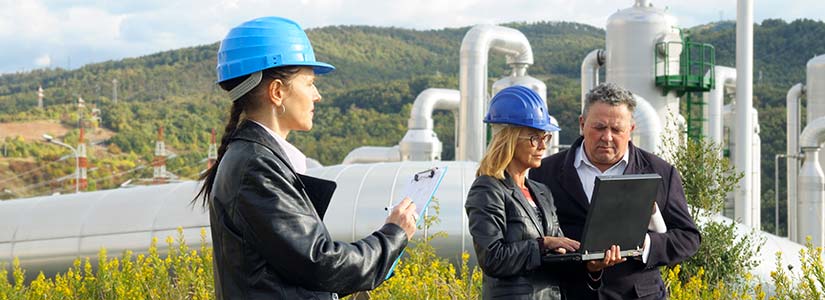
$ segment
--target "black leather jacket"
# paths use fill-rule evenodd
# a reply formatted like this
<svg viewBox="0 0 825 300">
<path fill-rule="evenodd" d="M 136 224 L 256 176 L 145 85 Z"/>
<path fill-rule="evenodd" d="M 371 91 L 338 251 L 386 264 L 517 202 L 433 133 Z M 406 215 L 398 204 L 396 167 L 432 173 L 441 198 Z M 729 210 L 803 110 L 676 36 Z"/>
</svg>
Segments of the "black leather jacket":
<svg viewBox="0 0 825 300">
<path fill-rule="evenodd" d="M 333 241 L 322 220 L 336 183 L 295 173 L 285 154 L 274 138 L 261 126 L 252 122 L 244 122 L 236 132 L 220 162 L 209 203 L 214 255 L 216 299 L 336 299 L 338 295 L 373 289 L 383 282 L 391 265 L 407 243 L 406 233 L 398 225 L 388 224 L 364 239 L 351 243 Z"/>
<path fill-rule="evenodd" d="M 479 176 L 472 185 L 465 204 L 470 229 L 479 265 L 484 273 L 482 294 L 484 299 L 561 299 L 559 284 L 559 274 L 553 265 L 542 266 L 540 249 L 537 238 L 544 236 L 563 236 L 556 215 L 551 192 L 542 184 L 525 178 L 526 184 L 545 218 L 540 218 L 508 174 L 502 181 L 489 176 Z"/>
</svg>

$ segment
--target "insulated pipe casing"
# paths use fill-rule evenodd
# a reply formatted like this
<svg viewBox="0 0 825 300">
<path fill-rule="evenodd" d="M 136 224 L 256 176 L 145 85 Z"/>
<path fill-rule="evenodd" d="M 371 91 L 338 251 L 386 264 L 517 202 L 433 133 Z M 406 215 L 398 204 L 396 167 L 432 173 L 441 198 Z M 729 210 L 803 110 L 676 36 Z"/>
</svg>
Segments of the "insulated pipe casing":
<svg viewBox="0 0 825 300">
<path fill-rule="evenodd" d="M 401 161 L 399 146 L 387 147 L 363 146 L 353 150 L 349 153 L 347 155 L 342 162 L 342 165 L 361 163 L 362 164 L 367 163 L 390 162 L 394 162 Z"/>
<path fill-rule="evenodd" d="M 581 73 L 580 77 L 581 83 L 581 114 L 585 113 L 583 111 L 587 93 L 599 84 L 599 69 L 605 64 L 606 56 L 604 50 L 600 49 L 596 49 L 587 54 L 581 65 Z"/>
<path fill-rule="evenodd" d="M 753 166 L 753 153 L 747 147 L 752 144 L 753 128 L 753 115 L 749 113 L 736 113 L 735 138 L 736 144 L 741 146 L 735 158 L 734 164 L 736 172 L 744 174 L 735 190 L 735 219 L 741 220 L 744 225 L 752 227 L 758 222 L 754 220 L 760 216 L 751 215 L 754 199 L 754 189 L 752 176 Z M 748 112 L 752 110 L 753 70 L 753 0 L 739 0 L 737 6 L 736 49 L 737 82 L 736 87 L 736 112 Z"/>
<path fill-rule="evenodd" d="M 715 88 L 707 92 L 703 93 L 703 97 L 708 105 L 705 108 L 705 115 L 707 122 L 707 126 L 703 126 L 703 134 L 717 146 L 721 146 L 724 142 L 723 129 L 723 112 L 724 98 L 727 87 L 735 85 L 736 79 L 736 69 L 722 66 L 715 66 L 713 71 L 715 74 Z M 721 150 L 719 154 L 721 157 Z"/>
<path fill-rule="evenodd" d="M 638 95 L 633 94 L 636 101 L 636 108 L 633 114 L 633 116 L 636 126 L 631 139 L 635 141 L 635 145 L 640 148 L 652 153 L 657 153 L 658 147 L 661 143 L 661 138 L 663 126 L 657 112 L 648 101 Z"/>
<path fill-rule="evenodd" d="M 799 146 L 800 126 L 800 98 L 805 92 L 805 87 L 801 83 L 797 83 L 787 92 L 786 101 L 786 113 L 787 117 L 786 128 L 787 139 L 786 152 L 788 156 L 786 160 L 786 180 L 787 202 L 787 214 L 788 238 L 796 242 L 801 242 L 796 240 L 797 234 L 796 222 L 797 218 L 798 184 L 799 164 L 800 160 L 797 158 L 800 154 Z"/>
<path fill-rule="evenodd" d="M 480 161 L 486 148 L 486 130 L 483 121 L 487 109 L 489 97 L 487 85 L 489 51 L 505 54 L 508 65 L 520 64 L 533 65 L 533 54 L 528 40 L 522 33 L 514 29 L 493 25 L 476 25 L 467 32 L 462 41 L 460 52 L 460 61 L 459 84 L 461 95 L 461 100 L 459 112 L 459 134 L 456 147 L 456 160 L 471 161 Z"/>
<path fill-rule="evenodd" d="M 454 112 L 458 111 L 460 104 L 460 94 L 458 90 L 435 88 L 428 88 L 421 92 L 414 101 L 408 121 L 408 129 L 433 129 L 433 123 L 432 116 L 435 109 L 449 110 Z"/>
</svg>

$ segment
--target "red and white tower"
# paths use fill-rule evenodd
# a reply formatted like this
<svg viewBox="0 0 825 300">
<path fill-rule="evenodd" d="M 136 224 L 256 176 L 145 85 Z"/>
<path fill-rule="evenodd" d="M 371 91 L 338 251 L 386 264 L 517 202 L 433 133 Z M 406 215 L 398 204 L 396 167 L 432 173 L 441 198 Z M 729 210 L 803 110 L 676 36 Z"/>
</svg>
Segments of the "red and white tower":
<svg viewBox="0 0 825 300">
<path fill-rule="evenodd" d="M 165 144 L 163 138 L 163 127 L 161 126 L 158 131 L 158 138 L 156 142 L 155 151 L 155 156 L 153 162 L 153 166 L 154 170 L 152 183 L 156 184 L 167 183 L 168 177 L 166 170 L 166 166 L 167 152 L 165 148 Z"/>
<path fill-rule="evenodd" d="M 80 175 L 79 178 L 79 189 L 82 191 L 86 191 L 88 186 L 87 175 L 88 164 L 87 153 L 86 145 L 84 135 L 84 128 L 80 126 L 80 132 L 79 141 L 77 146 L 78 162 L 79 169 L 78 171 Z"/>
<path fill-rule="evenodd" d="M 212 128 L 211 135 L 211 142 L 208 149 L 207 164 L 207 170 L 209 169 L 216 163 L 217 159 L 217 154 L 216 135 L 215 130 L 216 129 Z"/>
</svg>

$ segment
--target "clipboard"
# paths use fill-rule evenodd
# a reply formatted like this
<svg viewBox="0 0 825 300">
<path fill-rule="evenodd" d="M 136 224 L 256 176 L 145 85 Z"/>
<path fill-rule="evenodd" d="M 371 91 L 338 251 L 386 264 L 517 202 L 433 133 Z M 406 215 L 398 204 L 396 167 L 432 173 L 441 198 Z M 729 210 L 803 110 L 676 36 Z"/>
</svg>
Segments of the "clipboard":
<svg viewBox="0 0 825 300">
<path fill-rule="evenodd" d="M 416 206 L 416 212 L 418 215 L 416 226 L 420 225 L 423 221 L 425 212 L 447 171 L 447 167 L 436 167 L 413 174 L 411 177 L 404 190 L 401 194 L 401 198 L 396 203 L 401 201 L 405 197 L 409 197 Z M 392 265 L 385 280 L 390 278 L 395 268 L 406 250 L 402 250 L 398 257 Z"/>
</svg>

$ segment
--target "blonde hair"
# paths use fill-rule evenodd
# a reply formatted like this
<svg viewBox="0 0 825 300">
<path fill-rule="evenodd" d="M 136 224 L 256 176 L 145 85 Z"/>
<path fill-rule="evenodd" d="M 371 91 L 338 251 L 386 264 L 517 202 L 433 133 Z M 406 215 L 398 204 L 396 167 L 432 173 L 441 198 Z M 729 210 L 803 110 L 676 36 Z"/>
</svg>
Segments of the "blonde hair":
<svg viewBox="0 0 825 300">
<path fill-rule="evenodd" d="M 485 154 L 480 163 L 476 176 L 480 176 L 484 175 L 493 177 L 499 179 L 505 179 L 504 171 L 512 160 L 515 152 L 519 137 L 522 131 L 523 127 L 493 124 L 493 136 Z"/>
</svg>

